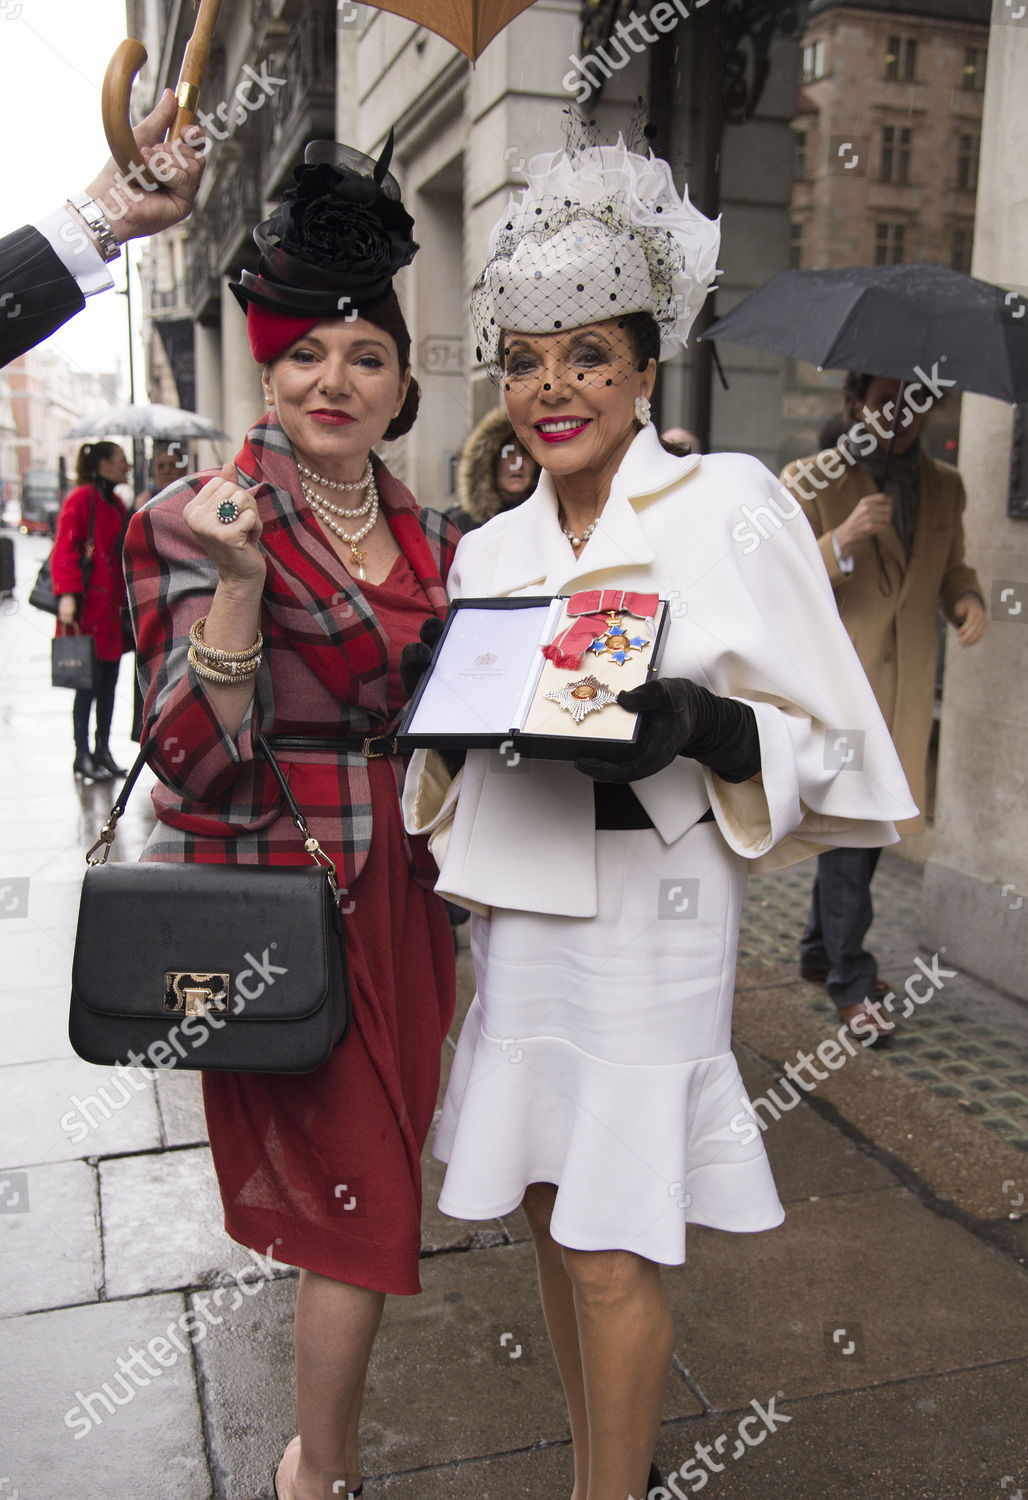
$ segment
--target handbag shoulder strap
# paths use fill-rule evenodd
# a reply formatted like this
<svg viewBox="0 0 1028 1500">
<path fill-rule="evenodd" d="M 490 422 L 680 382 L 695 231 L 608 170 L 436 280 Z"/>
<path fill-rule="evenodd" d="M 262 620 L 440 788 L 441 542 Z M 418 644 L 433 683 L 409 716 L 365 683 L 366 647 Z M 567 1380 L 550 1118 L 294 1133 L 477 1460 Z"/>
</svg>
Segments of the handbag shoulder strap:
<svg viewBox="0 0 1028 1500">
<path fill-rule="evenodd" d="M 281 790 L 295 825 L 303 837 L 306 851 L 316 865 L 324 869 L 336 900 L 342 898 L 335 863 L 311 834 L 304 815 L 292 793 L 269 743 L 262 732 L 258 731 L 256 738 L 257 747 L 267 762 Z M 125 811 L 128 799 L 156 742 L 156 736 L 151 736 L 142 746 L 120 789 L 107 821 L 100 831 L 96 841 L 86 853 L 87 865 L 97 865 L 105 863 L 115 836 L 117 824 Z"/>
</svg>

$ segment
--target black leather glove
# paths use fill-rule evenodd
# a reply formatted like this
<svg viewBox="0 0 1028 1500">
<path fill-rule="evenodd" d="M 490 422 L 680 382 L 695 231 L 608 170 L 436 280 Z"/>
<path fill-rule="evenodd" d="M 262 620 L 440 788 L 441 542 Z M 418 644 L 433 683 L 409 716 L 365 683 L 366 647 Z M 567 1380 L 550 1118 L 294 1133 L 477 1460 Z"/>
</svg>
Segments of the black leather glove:
<svg viewBox="0 0 1028 1500">
<path fill-rule="evenodd" d="M 682 754 L 708 765 L 724 780 L 741 783 L 761 770 L 758 730 L 752 707 L 717 695 L 688 679 L 655 678 L 637 688 L 618 693 L 618 704 L 628 711 L 644 714 L 633 759 L 619 763 L 595 758 L 579 758 L 574 762 L 576 769 L 600 782 L 629 783 L 655 774 Z"/>
<path fill-rule="evenodd" d="M 434 649 L 440 638 L 444 627 L 444 621 L 434 614 L 422 622 L 419 641 L 409 643 L 402 648 L 399 670 L 404 691 L 408 700 L 414 695 L 430 663 Z"/>
</svg>

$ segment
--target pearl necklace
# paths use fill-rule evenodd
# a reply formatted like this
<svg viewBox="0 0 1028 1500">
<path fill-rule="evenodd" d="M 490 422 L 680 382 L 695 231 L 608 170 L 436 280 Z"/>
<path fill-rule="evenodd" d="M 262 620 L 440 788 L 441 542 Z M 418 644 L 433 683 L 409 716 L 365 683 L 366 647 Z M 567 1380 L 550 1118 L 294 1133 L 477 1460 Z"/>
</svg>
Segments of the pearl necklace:
<svg viewBox="0 0 1028 1500">
<path fill-rule="evenodd" d="M 301 487 L 309 503 L 321 505 L 328 512 L 348 519 L 352 519 L 367 515 L 371 508 L 372 502 L 372 492 L 367 490 L 363 503 L 359 507 L 349 509 L 335 505 L 316 493 L 311 486 L 301 479 Z"/>
<path fill-rule="evenodd" d="M 570 528 L 561 526 L 562 532 L 572 545 L 573 547 L 577 548 L 583 545 L 591 536 L 595 530 L 598 523 L 598 518 L 595 518 L 584 530 L 580 537 L 575 535 Z"/>
<path fill-rule="evenodd" d="M 369 456 L 363 475 L 358 481 L 352 482 L 335 481 L 319 475 L 302 464 L 298 464 L 299 473 L 323 488 L 345 491 L 350 491 L 366 489 L 371 485 L 373 477 L 373 465 Z"/>
<path fill-rule="evenodd" d="M 324 501 L 304 488 L 311 510 L 323 524 L 339 536 L 350 547 L 352 563 L 356 566 L 358 580 L 363 581 L 367 578 L 363 564 L 368 554 L 359 550 L 356 544 L 372 531 L 377 521 L 379 513 L 379 502 L 377 490 L 372 476 L 370 483 L 370 515 L 366 523 L 352 535 L 344 531 L 331 516 Z"/>
</svg>

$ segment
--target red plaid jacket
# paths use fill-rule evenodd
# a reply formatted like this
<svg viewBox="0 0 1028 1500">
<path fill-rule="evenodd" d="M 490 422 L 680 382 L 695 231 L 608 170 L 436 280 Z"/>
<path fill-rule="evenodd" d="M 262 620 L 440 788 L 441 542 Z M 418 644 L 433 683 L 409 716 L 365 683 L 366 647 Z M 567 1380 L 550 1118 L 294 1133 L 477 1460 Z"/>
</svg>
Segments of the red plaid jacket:
<svg viewBox="0 0 1028 1500">
<path fill-rule="evenodd" d="M 386 700 L 388 643 L 359 587 L 341 580 L 341 564 L 304 505 L 291 445 L 273 413 L 255 424 L 235 461 L 240 483 L 255 495 L 268 567 L 260 620 L 265 646 L 254 702 L 234 739 L 227 734 L 187 659 L 189 627 L 209 609 L 217 582 L 216 569 L 198 547 L 182 517 L 183 507 L 217 471 L 198 474 L 173 486 L 133 516 L 125 542 L 126 576 L 144 698 L 144 735 L 156 737 L 150 763 L 160 780 L 152 795 L 160 826 L 148 844 L 144 858 L 192 862 L 304 864 L 308 859 L 269 767 L 254 755 L 255 734 L 355 737 L 381 733 L 389 723 Z M 361 753 L 305 752 L 277 756 L 313 832 L 338 864 L 341 882 L 351 885 L 363 866 L 373 833 L 368 766 Z M 381 465 L 375 469 L 381 504 L 393 532 L 438 616 L 448 609 L 444 583 L 461 533 L 439 513 L 418 508 L 408 491 Z M 408 840 L 411 864 L 428 880 L 435 868 L 421 840 Z M 404 763 L 391 760 L 399 790 Z"/>
</svg>

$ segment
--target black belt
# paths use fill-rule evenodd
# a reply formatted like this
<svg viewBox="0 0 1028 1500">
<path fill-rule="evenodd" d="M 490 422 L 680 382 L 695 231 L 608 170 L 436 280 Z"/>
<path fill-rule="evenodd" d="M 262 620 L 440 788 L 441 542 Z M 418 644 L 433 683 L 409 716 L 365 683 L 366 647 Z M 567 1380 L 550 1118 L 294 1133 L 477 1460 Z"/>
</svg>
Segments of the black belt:
<svg viewBox="0 0 1028 1500">
<path fill-rule="evenodd" d="M 629 784 L 617 783 L 606 783 L 596 781 L 594 787 L 595 825 L 598 830 L 634 830 L 654 827 L 652 821 Z M 708 808 L 698 822 L 702 823 L 714 820 L 713 808 Z"/>
<path fill-rule="evenodd" d="M 380 758 L 398 753 L 395 735 L 382 734 L 375 736 L 359 737 L 327 737 L 272 735 L 266 738 L 274 751 L 317 751 L 335 753 L 363 754 L 367 759 Z"/>
</svg>

